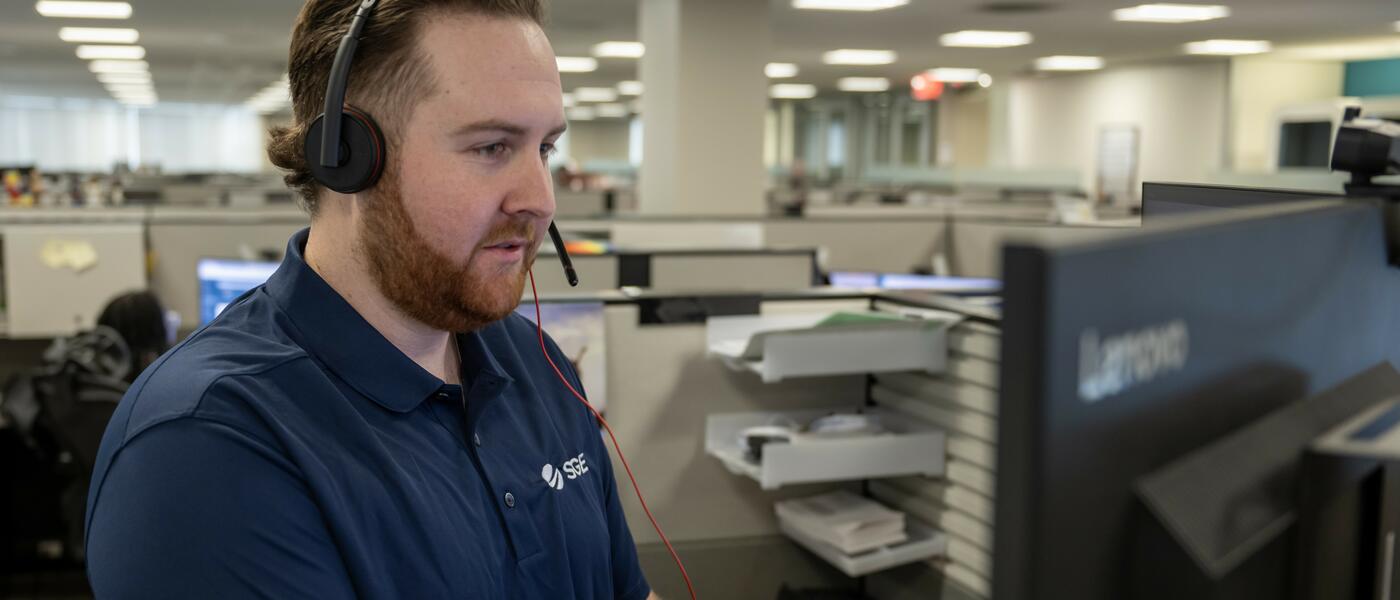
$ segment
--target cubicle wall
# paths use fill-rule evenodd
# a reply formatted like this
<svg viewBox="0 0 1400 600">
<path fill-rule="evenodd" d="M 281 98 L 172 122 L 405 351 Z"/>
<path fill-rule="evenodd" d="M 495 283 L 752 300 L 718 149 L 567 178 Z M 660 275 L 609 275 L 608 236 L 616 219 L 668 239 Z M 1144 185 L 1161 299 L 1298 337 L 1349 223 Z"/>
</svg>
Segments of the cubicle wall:
<svg viewBox="0 0 1400 600">
<path fill-rule="evenodd" d="M 884 403 L 898 415 L 940 426 L 940 396 L 920 389 L 963 390 L 973 399 L 994 398 L 996 330 L 987 320 L 957 326 L 952 337 L 955 350 L 949 375 L 938 377 L 901 374 L 879 377 L 851 375 L 791 379 L 767 384 L 754 374 L 733 371 L 706 353 L 706 320 L 713 315 L 883 309 L 903 312 L 925 310 L 932 306 L 823 291 L 773 295 L 684 295 L 648 293 L 632 298 L 610 296 L 604 308 L 607 340 L 607 417 L 614 428 L 653 511 L 686 563 L 702 597 L 765 600 L 775 599 L 779 586 L 884 589 L 875 599 L 909 592 L 909 598 L 964 600 L 978 597 L 967 584 L 957 582 L 959 568 L 945 576 L 926 563 L 854 580 L 793 543 L 780 532 L 772 509 L 775 501 L 843 488 L 861 492 L 861 482 L 796 485 L 764 492 L 754 480 L 731 473 L 705 450 L 706 416 L 711 414 L 833 408 L 858 409 L 875 399 L 871 391 L 900 385 L 909 399 Z M 940 479 L 908 478 L 868 484 L 872 494 L 918 519 L 945 528 L 941 497 L 953 486 L 962 494 L 979 494 L 982 504 L 990 504 L 988 490 Z M 643 513 L 614 456 L 623 503 L 647 573 L 661 597 L 676 598 L 686 596 L 680 577 Z M 958 434 L 950 442 L 949 479 L 966 475 L 962 455 L 973 452 L 973 465 L 986 471 L 989 442 Z M 958 553 L 973 557 L 965 569 L 987 569 L 961 546 Z"/>
<path fill-rule="evenodd" d="M 279 260 L 284 251 L 289 238 L 309 223 L 305 214 L 295 209 L 247 211 L 225 210 L 211 211 L 167 209 L 153 211 L 147 226 L 147 237 L 151 258 L 151 287 L 168 309 L 176 311 L 182 318 L 181 330 L 189 331 L 200 326 L 199 294 L 196 267 L 200 258 L 229 258 L 249 260 Z"/>
<path fill-rule="evenodd" d="M 47 338 L 69 335 L 94 326 L 101 310 L 109 300 L 122 293 L 144 289 L 147 283 L 144 256 L 143 232 L 140 223 L 11 224 L 0 227 L 0 236 L 3 240 L 5 336 L 18 339 Z"/>
</svg>

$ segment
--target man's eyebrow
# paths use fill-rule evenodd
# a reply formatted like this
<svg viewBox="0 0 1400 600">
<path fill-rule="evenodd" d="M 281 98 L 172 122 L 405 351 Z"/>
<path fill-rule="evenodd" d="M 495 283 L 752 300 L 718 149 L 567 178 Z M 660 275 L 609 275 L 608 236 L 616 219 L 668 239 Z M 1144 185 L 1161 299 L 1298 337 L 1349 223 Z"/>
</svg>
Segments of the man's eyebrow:
<svg viewBox="0 0 1400 600">
<path fill-rule="evenodd" d="M 530 129 L 519 124 L 499 119 L 489 119 L 487 120 L 479 121 L 462 126 L 452 132 L 453 137 L 485 132 L 499 132 L 518 137 L 524 137 Z M 546 137 L 560 136 L 567 128 L 567 124 L 561 124 L 550 131 Z"/>
</svg>

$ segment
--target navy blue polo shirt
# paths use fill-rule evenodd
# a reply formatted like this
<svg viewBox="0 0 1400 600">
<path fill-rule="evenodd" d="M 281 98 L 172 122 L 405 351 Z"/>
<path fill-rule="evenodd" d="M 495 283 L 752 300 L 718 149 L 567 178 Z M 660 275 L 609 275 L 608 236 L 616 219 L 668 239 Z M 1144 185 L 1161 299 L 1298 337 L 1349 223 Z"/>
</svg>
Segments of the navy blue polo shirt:
<svg viewBox="0 0 1400 600">
<path fill-rule="evenodd" d="M 269 281 L 229 306 L 221 316 L 153 364 L 126 393 L 105 434 L 91 484 L 87 518 L 88 573 L 98 598 L 205 598 L 608 599 L 643 600 L 649 593 L 621 507 L 611 464 L 594 418 L 562 385 L 543 357 L 533 324 L 517 315 L 459 337 L 463 386 L 446 385 L 400 353 L 304 262 L 305 229 L 291 238 L 285 260 Z M 550 342 L 552 358 L 579 385 L 562 353 Z"/>
</svg>

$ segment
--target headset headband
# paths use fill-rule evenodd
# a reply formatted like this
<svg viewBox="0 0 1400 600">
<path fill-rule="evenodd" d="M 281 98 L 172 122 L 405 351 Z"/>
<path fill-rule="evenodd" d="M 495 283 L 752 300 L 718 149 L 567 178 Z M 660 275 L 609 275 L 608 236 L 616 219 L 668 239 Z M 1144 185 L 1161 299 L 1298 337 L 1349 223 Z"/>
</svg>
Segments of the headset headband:
<svg viewBox="0 0 1400 600">
<path fill-rule="evenodd" d="M 323 126 L 319 162 L 321 167 L 334 168 L 340 166 L 341 123 L 343 106 L 353 59 L 362 29 L 367 21 L 377 0 L 363 0 L 354 17 L 346 34 L 338 48 L 330 74 L 325 99 Z"/>
</svg>

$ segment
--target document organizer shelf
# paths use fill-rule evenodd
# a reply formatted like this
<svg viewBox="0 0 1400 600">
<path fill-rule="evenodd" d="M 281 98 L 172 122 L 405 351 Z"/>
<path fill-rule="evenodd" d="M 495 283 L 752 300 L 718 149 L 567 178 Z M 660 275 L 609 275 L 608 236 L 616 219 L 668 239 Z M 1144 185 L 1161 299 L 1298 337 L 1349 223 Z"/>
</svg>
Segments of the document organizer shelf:
<svg viewBox="0 0 1400 600">
<path fill-rule="evenodd" d="M 781 531 L 796 543 L 825 560 L 850 577 L 858 577 L 898 566 L 927 560 L 946 555 L 948 539 L 946 535 L 925 526 L 909 518 L 906 522 L 906 529 L 909 539 L 904 542 L 853 555 L 845 554 L 835 547 L 817 540 L 790 523 L 780 520 L 779 525 Z"/>
<path fill-rule="evenodd" d="M 876 322 L 823 327 L 817 325 L 827 314 L 813 314 L 721 317 L 711 318 L 707 325 L 707 353 L 719 358 L 732 369 L 757 373 L 765 383 L 774 383 L 786 378 L 909 371 L 937 374 L 946 370 L 948 329 L 962 317 L 954 313 L 946 313 L 946 320 Z"/>
<path fill-rule="evenodd" d="M 732 473 L 755 479 L 763 490 L 775 490 L 785 485 L 858 480 L 917 475 L 936 477 L 943 475 L 945 462 L 945 435 L 942 431 L 875 409 L 865 413 L 881 416 L 882 424 L 892 433 L 882 435 L 821 439 L 807 439 L 797 443 L 771 443 L 764 446 L 761 463 L 749 460 L 740 439 L 741 431 L 751 427 L 787 422 L 807 423 L 816 418 L 839 411 L 821 410 L 711 414 L 706 417 L 706 452 L 720 461 Z"/>
</svg>

